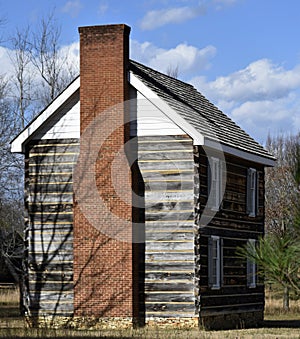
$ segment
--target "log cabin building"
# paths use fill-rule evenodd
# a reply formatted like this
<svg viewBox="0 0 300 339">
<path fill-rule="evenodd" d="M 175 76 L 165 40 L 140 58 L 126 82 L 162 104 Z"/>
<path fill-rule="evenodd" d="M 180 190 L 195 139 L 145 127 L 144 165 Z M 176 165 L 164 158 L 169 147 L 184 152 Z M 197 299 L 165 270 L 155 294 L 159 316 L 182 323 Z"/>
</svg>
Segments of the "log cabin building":
<svg viewBox="0 0 300 339">
<path fill-rule="evenodd" d="M 13 140 L 11 150 L 25 155 L 25 198 L 26 208 L 25 231 L 25 304 L 28 317 L 95 317 L 109 322 L 146 324 L 154 322 L 163 324 L 167 322 L 203 326 L 207 328 L 224 328 L 255 325 L 263 319 L 264 301 L 264 284 L 256 274 L 257 268 L 252 262 L 239 258 L 236 253 L 238 247 L 258 240 L 264 233 L 264 167 L 274 165 L 274 158 L 261 146 L 192 86 L 188 84 L 129 59 L 129 27 L 125 25 L 80 27 L 80 75 Z"/>
</svg>

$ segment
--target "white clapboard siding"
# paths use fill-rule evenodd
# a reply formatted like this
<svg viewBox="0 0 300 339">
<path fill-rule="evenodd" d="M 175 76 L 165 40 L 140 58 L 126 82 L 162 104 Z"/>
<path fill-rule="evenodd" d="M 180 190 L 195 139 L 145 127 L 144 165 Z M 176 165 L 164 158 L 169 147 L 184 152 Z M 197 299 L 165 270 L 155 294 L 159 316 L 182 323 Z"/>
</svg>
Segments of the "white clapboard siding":
<svg viewBox="0 0 300 339">
<path fill-rule="evenodd" d="M 167 135 L 182 135 L 187 134 L 180 128 L 151 102 L 142 95 L 139 91 L 133 92 L 133 88 L 131 91 L 131 102 L 130 106 L 131 116 L 131 136 L 144 136 Z M 136 108 L 133 107 L 136 105 Z"/>
<path fill-rule="evenodd" d="M 35 133 L 33 137 L 34 140 L 41 139 L 43 140 L 48 139 L 55 139 L 80 138 L 80 109 L 79 92 L 71 97 L 69 102 L 65 105 L 59 108 L 55 115 Z"/>
</svg>

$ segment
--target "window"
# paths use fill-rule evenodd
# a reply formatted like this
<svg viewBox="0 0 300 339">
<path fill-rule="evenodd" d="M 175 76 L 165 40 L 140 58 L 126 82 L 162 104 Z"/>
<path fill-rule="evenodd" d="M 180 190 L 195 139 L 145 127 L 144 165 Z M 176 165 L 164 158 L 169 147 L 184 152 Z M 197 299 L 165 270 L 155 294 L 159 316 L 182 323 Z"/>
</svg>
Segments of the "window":
<svg viewBox="0 0 300 339">
<path fill-rule="evenodd" d="M 208 178 L 208 205 L 211 209 L 216 210 L 218 210 L 220 205 L 223 194 L 222 193 L 222 163 L 219 158 L 212 157 L 209 159 Z"/>
<path fill-rule="evenodd" d="M 217 236 L 211 236 L 208 241 L 208 279 L 209 287 L 213 289 L 220 289 L 222 283 L 223 277 L 223 239 L 221 239 Z"/>
<path fill-rule="evenodd" d="M 249 216 L 254 217 L 257 215 L 258 211 L 258 187 L 259 187 L 258 183 L 258 179 L 259 179 L 257 171 L 253 168 L 249 168 L 248 170 L 247 181 L 247 212 Z"/>
<path fill-rule="evenodd" d="M 256 286 L 256 276 L 257 278 L 256 271 L 256 263 L 249 258 L 247 258 L 247 286 L 250 288 L 255 288 Z M 257 246 L 256 245 L 256 240 L 254 239 L 249 239 L 247 245 L 253 247 Z"/>
</svg>

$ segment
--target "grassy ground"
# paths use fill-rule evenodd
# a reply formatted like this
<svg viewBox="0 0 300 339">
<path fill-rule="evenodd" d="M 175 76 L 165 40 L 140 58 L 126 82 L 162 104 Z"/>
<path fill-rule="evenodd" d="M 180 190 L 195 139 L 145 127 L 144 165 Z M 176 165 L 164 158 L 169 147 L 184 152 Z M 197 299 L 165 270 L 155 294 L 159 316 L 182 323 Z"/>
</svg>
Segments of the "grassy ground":
<svg viewBox="0 0 300 339">
<path fill-rule="evenodd" d="M 267 295 L 264 327 L 256 329 L 248 329 L 224 331 L 199 331 L 194 329 L 188 330 L 173 329 L 169 330 L 162 330 L 157 328 L 134 330 L 111 330 L 95 331 L 71 330 L 35 329 L 27 328 L 24 319 L 19 316 L 18 301 L 19 295 L 17 290 L 2 290 L 0 293 L 0 338 L 92 338 L 145 338 L 154 339 L 158 338 L 167 339 L 167 338 L 174 339 L 188 338 L 219 339 L 228 338 L 239 339 L 243 338 L 247 339 L 253 338 L 257 339 L 264 338 L 276 338 L 281 339 L 286 338 L 293 339 L 295 338 L 300 339 L 300 301 L 295 300 L 291 301 L 291 308 L 289 312 L 282 311 L 281 301 L 276 298 L 272 298 Z"/>
</svg>

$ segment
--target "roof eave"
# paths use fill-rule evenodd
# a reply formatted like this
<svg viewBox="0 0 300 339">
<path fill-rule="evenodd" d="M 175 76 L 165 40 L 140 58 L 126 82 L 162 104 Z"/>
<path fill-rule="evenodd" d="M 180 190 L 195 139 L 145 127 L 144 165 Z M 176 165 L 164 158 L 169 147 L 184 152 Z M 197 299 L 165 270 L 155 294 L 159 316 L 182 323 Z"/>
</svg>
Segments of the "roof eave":
<svg viewBox="0 0 300 339">
<path fill-rule="evenodd" d="M 276 159 L 270 155 L 271 156 L 263 156 L 259 154 L 249 152 L 229 145 L 221 144 L 220 142 L 211 140 L 212 139 L 205 138 L 204 143 L 203 145 L 207 147 L 213 148 L 236 157 L 238 157 L 248 161 L 258 163 L 268 167 L 274 167 L 276 163 Z"/>
<path fill-rule="evenodd" d="M 31 123 L 22 130 L 20 134 L 13 139 L 11 143 L 11 153 L 24 153 L 25 151 L 24 147 L 26 143 L 39 128 L 66 102 L 80 87 L 80 77 L 78 76 L 62 93 L 58 95 L 58 97 L 51 102 L 47 108 L 38 115 L 35 119 L 31 121 Z"/>
</svg>

